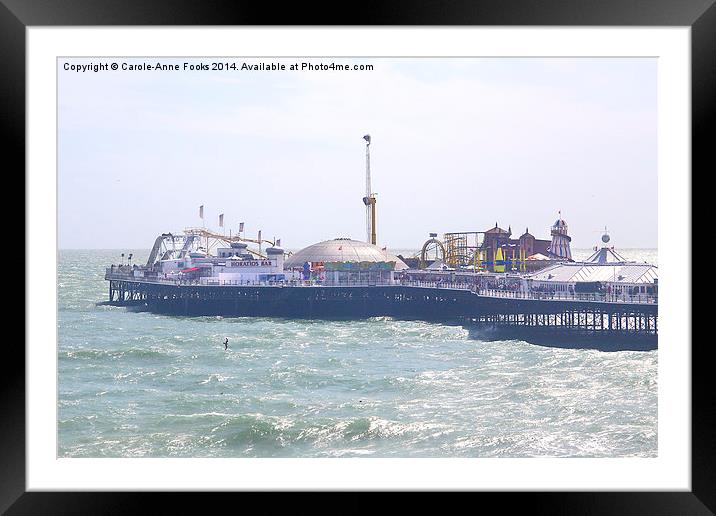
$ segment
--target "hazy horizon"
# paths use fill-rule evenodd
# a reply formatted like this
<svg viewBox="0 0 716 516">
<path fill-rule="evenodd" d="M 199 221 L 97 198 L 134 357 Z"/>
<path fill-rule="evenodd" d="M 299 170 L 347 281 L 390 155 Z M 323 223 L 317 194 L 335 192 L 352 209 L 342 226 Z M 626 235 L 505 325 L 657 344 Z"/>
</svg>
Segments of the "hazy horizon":
<svg viewBox="0 0 716 516">
<path fill-rule="evenodd" d="M 244 221 L 248 238 L 261 229 L 265 238 L 281 238 L 284 248 L 295 249 L 339 236 L 365 241 L 365 143 L 361 136 L 371 134 L 371 168 L 373 191 L 377 193 L 377 231 L 379 244 L 394 249 L 418 249 L 432 232 L 484 231 L 497 224 L 518 236 L 527 229 L 539 239 L 549 239 L 549 228 L 561 211 L 575 248 L 588 249 L 597 244 L 606 225 L 617 249 L 657 249 L 657 180 L 656 97 L 657 59 L 651 58 L 310 58 L 312 63 L 373 64 L 373 71 L 330 71 L 80 72 L 64 70 L 64 63 L 83 64 L 104 62 L 199 63 L 199 59 L 101 59 L 58 59 L 58 249 L 149 249 L 157 235 L 202 225 L 197 209 L 203 204 L 206 226 L 218 230 L 218 214 L 225 213 L 226 234 Z M 222 61 L 292 63 L 301 59 L 236 59 Z"/>
</svg>

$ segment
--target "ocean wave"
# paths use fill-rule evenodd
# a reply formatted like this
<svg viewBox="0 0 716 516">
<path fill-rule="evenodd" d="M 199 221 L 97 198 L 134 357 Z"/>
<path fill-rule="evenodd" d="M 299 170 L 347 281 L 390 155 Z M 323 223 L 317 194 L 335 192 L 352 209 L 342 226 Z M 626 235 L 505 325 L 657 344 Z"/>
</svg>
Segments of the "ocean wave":
<svg viewBox="0 0 716 516">
<path fill-rule="evenodd" d="M 76 359 L 111 359 L 113 360 L 125 358 L 171 358 L 174 354 L 163 350 L 142 348 L 129 348 L 122 350 L 85 349 L 78 349 L 62 351 L 59 354 L 59 358 Z"/>
<path fill-rule="evenodd" d="M 193 418 L 216 417 L 220 417 L 227 418 L 236 416 L 236 414 L 225 413 L 221 412 L 205 412 L 201 413 L 179 414 L 166 414 L 162 415 L 162 419 L 183 418 Z"/>
<path fill-rule="evenodd" d="M 207 378 L 198 383 L 203 384 L 207 384 L 213 382 L 224 382 L 227 380 L 233 378 L 230 376 L 226 376 L 219 374 L 210 374 Z"/>
</svg>

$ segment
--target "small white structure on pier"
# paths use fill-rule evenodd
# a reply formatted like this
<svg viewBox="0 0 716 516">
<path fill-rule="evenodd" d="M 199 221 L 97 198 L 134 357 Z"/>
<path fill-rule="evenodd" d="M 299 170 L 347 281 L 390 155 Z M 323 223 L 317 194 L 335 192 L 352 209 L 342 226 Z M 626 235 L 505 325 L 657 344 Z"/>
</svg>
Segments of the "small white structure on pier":
<svg viewBox="0 0 716 516">
<path fill-rule="evenodd" d="M 658 270 L 656 266 L 644 263 L 624 262 L 606 264 L 582 262 L 578 263 L 571 262 L 553 265 L 528 276 L 528 281 L 531 291 L 564 292 L 572 293 L 589 292 L 599 292 L 617 295 L 626 294 L 631 295 L 657 295 L 658 283 Z"/>
<path fill-rule="evenodd" d="M 218 248 L 216 252 L 218 258 L 230 258 L 234 257 L 245 258 L 252 258 L 253 256 L 248 251 L 248 245 L 243 242 L 232 242 L 229 248 Z"/>
<path fill-rule="evenodd" d="M 212 277 L 202 278 L 202 282 L 209 284 L 218 280 L 219 285 L 234 284 L 238 285 L 247 284 L 264 283 L 274 281 L 285 281 L 284 266 L 284 250 L 275 246 L 266 250 L 266 258 L 257 258 L 246 251 L 246 244 L 234 244 L 228 249 L 224 248 L 217 250 L 218 258 L 225 258 L 225 261 L 214 264 Z M 226 254 L 243 248 L 243 252 L 236 252 L 227 256 Z"/>
</svg>

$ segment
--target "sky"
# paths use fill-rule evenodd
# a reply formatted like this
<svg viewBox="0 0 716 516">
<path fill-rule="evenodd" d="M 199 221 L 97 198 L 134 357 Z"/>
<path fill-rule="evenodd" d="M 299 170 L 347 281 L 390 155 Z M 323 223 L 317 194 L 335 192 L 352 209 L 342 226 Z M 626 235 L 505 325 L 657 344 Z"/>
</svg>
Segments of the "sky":
<svg viewBox="0 0 716 516">
<path fill-rule="evenodd" d="M 297 249 L 330 238 L 347 237 L 365 241 L 365 134 L 370 134 L 372 188 L 377 198 L 377 243 L 392 249 L 419 249 L 432 232 L 484 231 L 497 224 L 518 236 L 527 229 L 538 238 L 549 239 L 549 229 L 561 210 L 575 249 L 596 246 L 606 225 L 616 248 L 657 248 L 657 62 L 655 58 L 338 58 L 242 59 L 97 58 L 93 59 L 58 59 L 58 227 L 60 249 L 149 249 L 158 234 L 201 225 L 199 206 L 204 205 L 204 225 L 218 230 L 218 215 L 223 212 L 227 234 L 244 222 L 247 236 L 280 237 L 284 248 Z M 116 63 L 179 64 L 179 71 L 127 70 L 74 71 L 67 66 Z M 289 70 L 292 63 L 371 65 L 373 70 Z M 184 64 L 236 63 L 237 70 L 182 70 Z M 283 63 L 287 70 L 240 70 L 241 64 Z"/>
</svg>

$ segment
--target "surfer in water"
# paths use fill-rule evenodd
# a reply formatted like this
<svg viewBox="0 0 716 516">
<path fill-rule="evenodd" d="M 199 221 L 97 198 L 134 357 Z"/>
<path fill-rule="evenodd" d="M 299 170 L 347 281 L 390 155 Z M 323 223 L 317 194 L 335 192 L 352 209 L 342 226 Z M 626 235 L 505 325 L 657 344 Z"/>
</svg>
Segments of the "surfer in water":
<svg viewBox="0 0 716 516">
<path fill-rule="evenodd" d="M 225 350 L 228 350 L 228 338 L 225 338 L 224 344 L 225 348 Z"/>
</svg>

